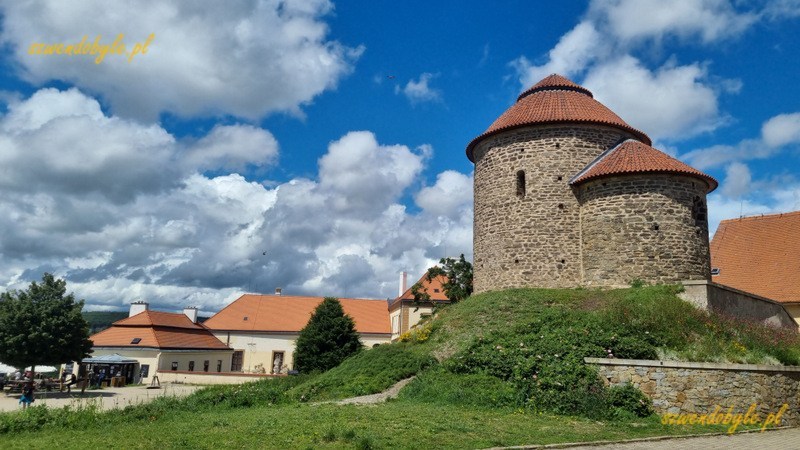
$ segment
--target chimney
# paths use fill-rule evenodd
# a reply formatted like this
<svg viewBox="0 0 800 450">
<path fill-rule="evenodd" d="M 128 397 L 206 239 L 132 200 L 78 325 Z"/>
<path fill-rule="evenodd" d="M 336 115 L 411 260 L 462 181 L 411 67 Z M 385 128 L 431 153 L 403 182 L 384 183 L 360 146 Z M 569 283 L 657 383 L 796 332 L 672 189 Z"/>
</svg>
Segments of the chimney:
<svg viewBox="0 0 800 450">
<path fill-rule="evenodd" d="M 407 272 L 403 271 L 401 273 L 400 271 L 399 286 L 399 292 L 398 297 L 402 296 L 403 294 L 407 289 Z"/>
<path fill-rule="evenodd" d="M 275 289 L 275 295 L 279 296 L 282 295 L 282 288 L 278 287 L 276 288 Z"/>
<path fill-rule="evenodd" d="M 130 304 L 129 317 L 132 317 L 136 315 L 149 310 L 149 303 L 142 301 L 137 301 Z"/>
<path fill-rule="evenodd" d="M 188 306 L 184 307 L 183 312 L 193 323 L 197 323 L 198 312 L 198 308 L 194 306 Z"/>
</svg>

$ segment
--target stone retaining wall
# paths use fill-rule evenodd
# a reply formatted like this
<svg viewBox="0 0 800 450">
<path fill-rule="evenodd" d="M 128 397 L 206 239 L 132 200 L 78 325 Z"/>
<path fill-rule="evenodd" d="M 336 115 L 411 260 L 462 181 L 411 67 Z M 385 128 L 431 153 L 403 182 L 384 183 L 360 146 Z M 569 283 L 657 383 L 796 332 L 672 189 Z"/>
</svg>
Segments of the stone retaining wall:
<svg viewBox="0 0 800 450">
<path fill-rule="evenodd" d="M 597 367 L 600 376 L 606 385 L 615 386 L 630 383 L 652 399 L 655 410 L 660 414 L 676 414 L 687 413 L 706 414 L 713 413 L 717 405 L 721 407 L 724 414 L 732 406 L 734 413 L 746 413 L 752 404 L 756 404 L 759 413 L 763 419 L 770 413 L 777 413 L 785 402 L 789 406 L 782 418 L 782 425 L 800 425 L 799 397 L 800 393 L 800 366 L 783 366 L 640 360 L 585 358 L 587 364 Z"/>
<path fill-rule="evenodd" d="M 784 306 L 778 302 L 757 295 L 705 280 L 695 280 L 691 281 L 682 281 L 685 291 L 677 295 L 682 299 L 691 303 L 699 308 L 742 319 L 758 321 L 771 326 L 797 330 L 798 324 Z"/>
</svg>

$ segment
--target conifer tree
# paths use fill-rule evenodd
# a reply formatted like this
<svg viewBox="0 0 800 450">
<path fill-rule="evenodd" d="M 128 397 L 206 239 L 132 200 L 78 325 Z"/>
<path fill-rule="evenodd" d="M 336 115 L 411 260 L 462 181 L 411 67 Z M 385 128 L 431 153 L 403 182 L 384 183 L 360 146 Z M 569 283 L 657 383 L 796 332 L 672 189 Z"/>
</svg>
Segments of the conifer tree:
<svg viewBox="0 0 800 450">
<path fill-rule="evenodd" d="M 302 373 L 308 373 L 318 371 L 325 371 L 338 365 L 346 358 L 362 350 L 362 344 L 351 317 L 345 315 L 340 302 L 336 298 L 326 297 L 315 310 L 306 326 L 301 330 L 297 341 L 294 357 L 294 369 Z"/>
</svg>

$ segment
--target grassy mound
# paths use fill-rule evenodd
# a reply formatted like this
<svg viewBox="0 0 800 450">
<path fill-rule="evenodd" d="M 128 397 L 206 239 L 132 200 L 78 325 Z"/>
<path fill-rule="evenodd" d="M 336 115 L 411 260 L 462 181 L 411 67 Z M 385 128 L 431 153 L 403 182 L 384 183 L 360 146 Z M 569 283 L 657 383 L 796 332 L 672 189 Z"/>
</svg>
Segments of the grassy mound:
<svg viewBox="0 0 800 450">
<path fill-rule="evenodd" d="M 440 310 L 435 319 L 422 324 L 407 335 L 407 342 L 388 344 L 357 354 L 326 373 L 265 380 L 242 385 L 209 387 L 183 399 L 160 398 L 148 404 L 129 407 L 115 413 L 105 413 L 91 407 L 63 412 L 35 406 L 24 413 L 0 413 L 0 434 L 45 428 L 77 429 L 135 422 L 148 423 L 177 414 L 203 412 L 214 414 L 238 408 L 289 405 L 377 393 L 414 374 L 418 378 L 402 391 L 396 403 L 429 408 L 441 406 L 553 413 L 591 418 L 633 420 L 653 413 L 648 399 L 630 386 L 608 389 L 601 384 L 594 369 L 583 364 L 583 357 L 605 357 L 645 359 L 665 358 L 695 361 L 800 365 L 800 342 L 797 333 L 699 311 L 677 297 L 679 286 L 653 286 L 607 291 L 580 289 L 563 290 L 522 289 L 480 294 Z"/>
</svg>

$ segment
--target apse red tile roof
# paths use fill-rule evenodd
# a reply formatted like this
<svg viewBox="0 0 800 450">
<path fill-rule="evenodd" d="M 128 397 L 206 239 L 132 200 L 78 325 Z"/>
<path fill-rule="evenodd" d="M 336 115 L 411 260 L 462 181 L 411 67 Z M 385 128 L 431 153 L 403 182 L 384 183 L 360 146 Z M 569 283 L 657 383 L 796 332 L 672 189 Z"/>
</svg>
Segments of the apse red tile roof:
<svg viewBox="0 0 800 450">
<path fill-rule="evenodd" d="M 121 347 L 140 348 L 214 350 L 229 350 L 229 348 L 202 325 L 192 323 L 184 314 L 149 311 L 145 311 L 134 316 L 116 322 L 109 328 L 90 337 L 95 347 Z M 141 339 L 137 344 L 132 343 L 136 338 Z"/>
<path fill-rule="evenodd" d="M 800 303 L 800 211 L 796 212 L 725 220 L 720 223 L 710 245 L 712 270 L 719 268 L 719 275 L 712 275 L 712 281 L 784 303 Z"/>
<path fill-rule="evenodd" d="M 245 294 L 204 322 L 205 326 L 212 330 L 274 332 L 299 332 L 308 322 L 314 310 L 322 301 L 323 297 Z M 360 333 L 368 333 L 387 334 L 391 333 L 387 304 L 385 300 L 375 300 L 340 298 L 344 312 L 354 319 L 356 330 Z"/>
<path fill-rule="evenodd" d="M 520 95 L 516 103 L 507 110 L 483 133 L 470 142 L 466 150 L 468 158 L 474 162 L 473 153 L 474 147 L 485 138 L 500 132 L 524 126 L 541 124 L 576 123 L 587 123 L 611 126 L 629 132 L 645 143 L 651 144 L 650 138 L 644 133 L 633 128 L 608 108 L 594 99 L 590 91 L 559 75 L 554 74 L 544 79 Z"/>
<path fill-rule="evenodd" d="M 431 279 L 430 282 L 427 278 L 427 274 L 425 274 L 416 282 L 421 284 L 422 290 L 430 296 L 431 301 L 438 302 L 445 302 L 449 301 L 444 292 L 443 284 L 447 282 L 447 277 L 440 275 Z M 414 297 L 412 291 L 413 285 L 400 296 L 395 299 L 390 303 L 389 308 L 391 310 L 402 301 L 413 301 Z"/>
<path fill-rule="evenodd" d="M 650 146 L 635 140 L 629 139 L 605 152 L 572 179 L 569 183 L 576 185 L 592 179 L 609 176 L 638 173 L 671 173 L 688 175 L 697 177 L 709 184 L 708 192 L 714 191 L 718 184 L 714 178 Z"/>
</svg>

